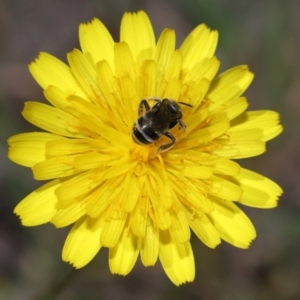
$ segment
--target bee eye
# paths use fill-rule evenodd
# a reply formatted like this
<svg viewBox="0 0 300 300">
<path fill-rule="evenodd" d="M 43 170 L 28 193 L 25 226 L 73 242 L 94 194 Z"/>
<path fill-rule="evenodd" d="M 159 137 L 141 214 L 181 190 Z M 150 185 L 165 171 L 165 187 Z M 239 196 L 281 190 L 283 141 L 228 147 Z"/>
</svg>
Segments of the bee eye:
<svg viewBox="0 0 300 300">
<path fill-rule="evenodd" d="M 176 113 L 177 111 L 177 110 L 174 106 L 170 106 L 170 109 L 171 113 Z"/>
<path fill-rule="evenodd" d="M 170 103 L 169 106 L 169 111 L 171 115 L 171 118 L 174 119 L 180 119 L 182 118 L 182 114 L 181 109 L 178 104 L 174 102 L 175 103 Z"/>
<path fill-rule="evenodd" d="M 152 108 L 153 109 L 157 109 L 163 104 L 160 102 L 156 103 Z"/>
</svg>

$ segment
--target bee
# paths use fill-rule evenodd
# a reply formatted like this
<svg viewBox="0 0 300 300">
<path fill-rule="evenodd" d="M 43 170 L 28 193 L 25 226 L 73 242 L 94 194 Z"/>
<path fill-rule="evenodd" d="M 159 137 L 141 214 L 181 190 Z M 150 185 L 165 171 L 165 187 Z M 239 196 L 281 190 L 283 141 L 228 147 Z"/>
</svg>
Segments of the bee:
<svg viewBox="0 0 300 300">
<path fill-rule="evenodd" d="M 153 100 L 157 102 L 151 109 L 148 102 L 144 99 L 140 102 L 138 110 L 138 115 L 139 117 L 136 121 L 133 126 L 132 133 L 132 137 L 135 143 L 142 145 L 147 145 L 152 144 L 159 140 L 161 136 L 165 136 L 170 139 L 170 142 L 160 146 L 157 152 L 163 152 L 168 150 L 176 144 L 176 139 L 168 130 L 174 128 L 178 123 L 185 131 L 186 126 L 182 120 L 183 115 L 180 107 L 178 103 L 191 107 L 191 105 L 183 102 L 176 102 L 167 98 L 162 99 L 154 98 Z"/>
</svg>

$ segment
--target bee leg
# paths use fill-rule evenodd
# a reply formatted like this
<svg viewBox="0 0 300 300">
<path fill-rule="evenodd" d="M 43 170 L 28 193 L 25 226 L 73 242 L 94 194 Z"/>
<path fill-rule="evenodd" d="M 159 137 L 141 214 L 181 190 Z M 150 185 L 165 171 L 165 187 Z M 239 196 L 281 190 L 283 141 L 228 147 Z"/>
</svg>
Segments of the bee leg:
<svg viewBox="0 0 300 300">
<path fill-rule="evenodd" d="M 138 116 L 142 116 L 145 112 L 150 110 L 150 107 L 148 103 L 144 98 L 140 103 L 138 109 Z"/>
<path fill-rule="evenodd" d="M 178 122 L 185 132 L 186 129 L 186 126 L 184 122 L 182 120 L 178 120 Z"/>
<path fill-rule="evenodd" d="M 168 137 L 172 142 L 168 143 L 169 144 L 162 145 L 160 146 L 158 152 L 163 152 L 169 150 L 173 145 L 174 147 L 174 145 L 176 141 L 176 139 L 171 133 L 167 132 L 163 134 Z"/>
</svg>

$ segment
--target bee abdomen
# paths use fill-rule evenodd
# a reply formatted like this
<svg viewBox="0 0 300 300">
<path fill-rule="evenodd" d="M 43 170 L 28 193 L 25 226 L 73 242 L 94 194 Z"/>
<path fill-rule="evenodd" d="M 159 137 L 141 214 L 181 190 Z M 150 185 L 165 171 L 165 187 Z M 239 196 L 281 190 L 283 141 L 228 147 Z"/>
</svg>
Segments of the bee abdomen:
<svg viewBox="0 0 300 300">
<path fill-rule="evenodd" d="M 158 135 L 156 132 L 155 133 L 151 127 L 143 126 L 139 123 L 142 123 L 140 119 L 139 119 L 135 122 L 133 127 L 132 136 L 134 140 L 137 144 L 143 145 L 147 144 L 151 144 L 158 140 L 159 139 L 161 135 Z"/>
</svg>

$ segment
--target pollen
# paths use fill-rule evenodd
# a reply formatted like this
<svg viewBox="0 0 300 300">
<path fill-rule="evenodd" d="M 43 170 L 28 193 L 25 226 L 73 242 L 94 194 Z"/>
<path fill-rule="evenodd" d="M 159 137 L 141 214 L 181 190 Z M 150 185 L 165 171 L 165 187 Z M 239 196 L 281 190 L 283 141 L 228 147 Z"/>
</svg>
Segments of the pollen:
<svg viewBox="0 0 300 300">
<path fill-rule="evenodd" d="M 151 159 L 153 159 L 156 155 L 158 151 L 158 147 L 154 145 L 147 145 L 143 146 L 135 144 L 131 146 L 131 158 L 140 162 L 146 163 Z"/>
</svg>

